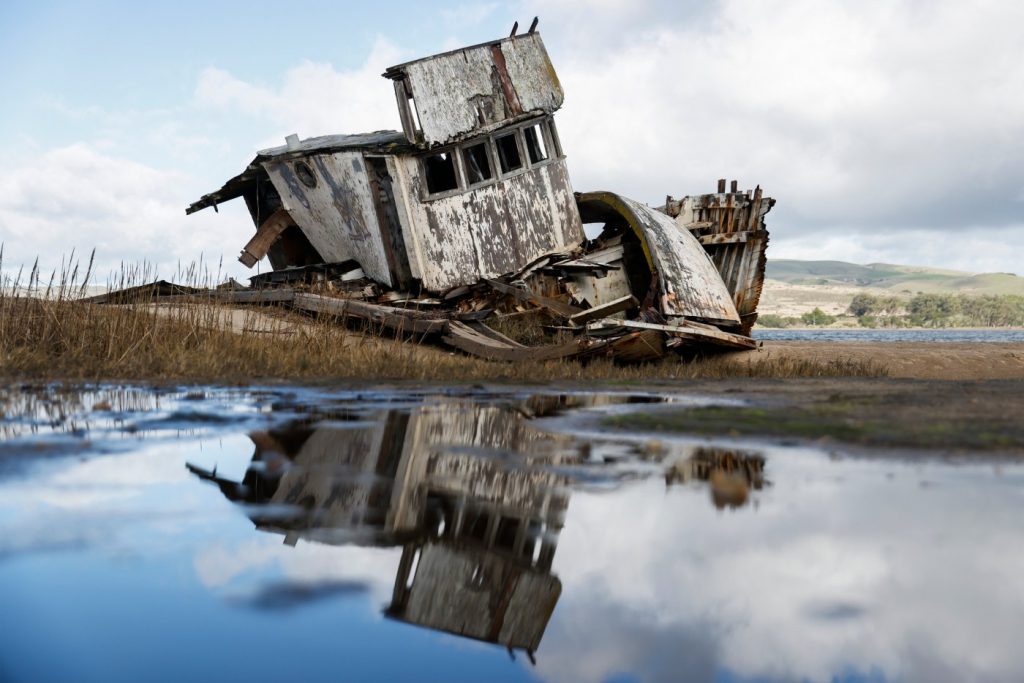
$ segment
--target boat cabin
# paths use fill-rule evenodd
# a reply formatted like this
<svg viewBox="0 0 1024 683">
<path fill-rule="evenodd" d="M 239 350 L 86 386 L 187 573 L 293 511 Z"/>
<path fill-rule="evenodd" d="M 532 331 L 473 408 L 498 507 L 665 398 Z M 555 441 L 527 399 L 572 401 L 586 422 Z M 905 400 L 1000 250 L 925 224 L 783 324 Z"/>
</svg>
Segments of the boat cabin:
<svg viewBox="0 0 1024 683">
<path fill-rule="evenodd" d="M 553 115 L 563 102 L 563 93 L 538 31 L 525 33 L 389 67 L 382 76 L 392 80 L 403 130 L 299 139 L 289 135 L 285 145 L 261 151 L 246 169 L 217 191 L 203 197 L 185 210 L 190 213 L 242 196 L 257 230 L 239 258 L 249 268 L 266 256 L 274 270 L 323 263 L 356 262 L 368 278 L 397 290 L 439 292 L 517 271 L 546 254 L 577 246 L 585 237 Z"/>
</svg>

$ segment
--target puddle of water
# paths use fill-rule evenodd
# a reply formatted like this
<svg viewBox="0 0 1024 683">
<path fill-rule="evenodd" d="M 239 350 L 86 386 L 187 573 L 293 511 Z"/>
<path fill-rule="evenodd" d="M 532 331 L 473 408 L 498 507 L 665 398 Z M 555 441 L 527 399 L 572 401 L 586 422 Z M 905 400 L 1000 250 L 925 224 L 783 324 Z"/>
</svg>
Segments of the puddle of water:
<svg viewBox="0 0 1024 683">
<path fill-rule="evenodd" d="M 102 386 L 84 392 L 40 386 L 3 394 L 0 439 L 0 606 L 5 632 L 0 649 L 0 680 L 378 680 L 702 681 L 793 680 L 1022 680 L 1024 656 L 1015 641 L 1024 628 L 1024 558 L 1019 510 L 1024 498 L 1024 465 L 833 458 L 811 447 L 739 447 L 706 440 L 611 436 L 593 431 L 593 414 L 641 409 L 656 396 L 474 392 L 151 390 Z"/>
</svg>

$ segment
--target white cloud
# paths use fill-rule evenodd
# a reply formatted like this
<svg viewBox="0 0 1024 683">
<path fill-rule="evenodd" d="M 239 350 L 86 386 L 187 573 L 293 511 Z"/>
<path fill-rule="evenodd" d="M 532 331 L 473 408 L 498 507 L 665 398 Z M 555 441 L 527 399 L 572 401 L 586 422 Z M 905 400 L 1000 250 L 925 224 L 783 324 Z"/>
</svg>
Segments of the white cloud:
<svg viewBox="0 0 1024 683">
<path fill-rule="evenodd" d="M 947 268 L 969 272 L 1022 272 L 1016 255 L 1024 253 L 1024 224 L 1002 228 L 967 226 L 953 234 L 945 232 L 937 233 L 918 228 L 892 229 L 885 232 L 859 233 L 855 227 L 846 226 L 827 231 L 821 238 L 810 240 L 806 234 L 794 234 L 780 229 L 771 235 L 770 257 L 812 260 L 827 258 L 858 263 L 883 263 L 917 265 L 940 265 Z"/>
<path fill-rule="evenodd" d="M 993 165 L 1014 165 L 1024 142 L 1011 133 L 1024 129 L 1024 63 L 1014 27 L 998 5 L 977 7 L 954 3 L 930 4 L 926 14 L 908 3 L 762 2 L 724 2 L 713 20 L 692 25 L 683 22 L 634 28 L 628 45 L 623 50 L 603 51 L 600 45 L 580 45 L 557 66 L 568 93 L 562 128 L 574 155 L 577 176 L 589 176 L 588 167 L 613 171 L 619 166 L 606 163 L 606 144 L 593 144 L 619 134 L 635 156 L 642 183 L 659 178 L 669 185 L 673 176 L 696 181 L 724 174 L 757 174 L 774 188 L 790 190 L 786 200 L 814 208 L 808 214 L 846 215 L 849 191 L 873 191 L 867 214 L 905 202 L 922 202 L 922 197 L 902 197 L 911 189 L 924 190 L 924 199 L 964 186 Z M 995 64 L 999 65 L 999 75 L 978 78 Z M 919 173 L 904 175 L 906 165 Z"/>
<path fill-rule="evenodd" d="M 499 6 L 497 2 L 488 2 L 484 3 L 468 3 L 449 8 L 440 9 L 440 18 L 445 26 L 457 29 L 474 27 L 485 21 L 495 13 Z"/>
<path fill-rule="evenodd" d="M 705 489 L 668 489 L 656 479 L 633 485 L 610 496 L 574 492 L 553 565 L 565 587 L 538 653 L 538 673 L 547 681 L 597 682 L 627 671 L 638 681 L 679 680 L 712 680 L 724 670 L 742 678 L 781 680 L 831 680 L 842 673 L 876 671 L 893 680 L 1010 680 L 1019 677 L 1021 661 L 1012 638 L 1024 625 L 1024 615 L 1008 597 L 1020 593 L 1016 573 L 1024 562 L 1009 539 L 1017 528 L 1012 504 L 1018 495 L 1011 484 L 994 478 L 988 467 L 847 460 L 836 463 L 809 449 L 777 449 L 767 454 L 771 486 L 757 494 L 758 505 L 724 513 L 713 509 Z M 990 528 L 984 535 L 971 531 L 980 517 Z M 927 676 L 936 667 L 949 669 L 944 677 Z M 918 485 L 924 478 L 933 483 L 925 490 Z"/>
<path fill-rule="evenodd" d="M 260 533 L 252 540 L 234 543 L 219 542 L 201 547 L 193 558 L 193 566 L 200 581 L 208 588 L 224 594 L 245 594 L 269 574 L 279 574 L 288 581 L 307 584 L 348 581 L 367 585 L 374 607 L 387 604 L 390 600 L 401 554 L 401 547 L 376 548 L 349 546 L 335 546 L 303 541 L 292 547 L 282 543 L 282 536 L 270 533 Z"/>
<path fill-rule="evenodd" d="M 738 178 L 745 189 L 758 183 L 779 202 L 768 219 L 773 235 L 769 256 L 895 262 L 983 271 L 1019 271 L 1024 160 L 1024 50 L 1018 36 L 1024 13 L 1022 3 L 804 0 L 739 0 L 556 2 L 525 0 L 506 12 L 524 28 L 536 14 L 566 93 L 566 105 L 557 117 L 575 188 L 613 190 L 648 202 L 713 190 L 716 178 Z M 0 173 L 0 239 L 22 260 L 57 249 L 100 247 L 101 258 L 191 262 L 201 251 L 231 260 L 252 230 L 240 201 L 185 219 L 181 208 L 237 172 L 259 147 L 282 144 L 285 134 L 309 136 L 399 127 L 392 88 L 380 75 L 385 67 L 410 57 L 392 36 L 381 36 L 363 62 L 349 69 L 308 61 L 254 83 L 212 66 L 200 72 L 192 99 L 176 111 L 115 113 L 91 106 L 68 115 L 97 123 L 93 141 L 58 149 Z M 495 20 L 496 6 L 486 3 L 447 10 L 443 17 L 455 34 Z M 111 152 L 97 141 L 134 139 L 151 154 L 145 167 L 118 158 L 133 156 L 122 141 Z M 63 167 L 65 183 L 46 181 Z M 186 167 L 188 177 L 163 170 Z"/>
<path fill-rule="evenodd" d="M 178 263 L 191 264 L 205 254 L 208 261 L 244 242 L 252 230 L 244 206 L 238 205 L 216 216 L 211 212 L 187 218 L 183 210 L 194 197 L 194 182 L 184 173 L 164 170 L 108 154 L 92 145 L 81 143 L 48 151 L 0 174 L 0 238 L 4 243 L 4 270 L 9 272 L 39 257 L 45 272 L 53 268 L 74 250 L 83 267 L 91 250 L 96 249 L 96 274 L 100 283 L 123 262 L 130 264 L 145 262 L 155 267 L 164 278 L 173 276 Z"/>
<path fill-rule="evenodd" d="M 612 189 L 648 201 L 712 190 L 716 177 L 738 178 L 745 189 L 758 183 L 780 201 L 770 220 L 776 239 L 808 239 L 808 258 L 849 258 L 817 240 L 880 233 L 892 239 L 897 262 L 951 264 L 951 252 L 922 254 L 918 235 L 907 235 L 896 248 L 895 229 L 959 232 L 967 226 L 1021 228 L 1018 179 L 1024 175 L 1024 60 L 1017 30 L 1024 8 L 1004 3 L 928 3 L 753 2 L 730 0 L 699 16 L 661 21 L 650 6 L 644 16 L 621 15 L 623 26 L 612 49 L 607 46 L 607 30 L 572 31 L 568 48 L 559 45 L 562 29 L 548 20 L 545 37 L 566 91 L 566 105 L 558 120 L 576 189 Z M 959 265 L 972 269 L 1020 269 L 1009 248 L 990 252 L 986 245 L 961 241 L 956 250 Z"/>
<path fill-rule="evenodd" d="M 355 69 L 338 71 L 330 64 L 305 62 L 288 70 L 279 88 L 245 82 L 223 70 L 210 67 L 201 72 L 195 93 L 195 101 L 199 106 L 228 112 L 235 116 L 259 116 L 278 127 L 277 135 L 268 130 L 267 145 L 283 145 L 283 135 L 298 133 L 302 138 L 335 133 L 355 133 L 400 127 L 393 89 L 380 75 L 390 65 L 402 61 L 403 52 L 383 38 L 378 38 L 364 63 Z"/>
</svg>

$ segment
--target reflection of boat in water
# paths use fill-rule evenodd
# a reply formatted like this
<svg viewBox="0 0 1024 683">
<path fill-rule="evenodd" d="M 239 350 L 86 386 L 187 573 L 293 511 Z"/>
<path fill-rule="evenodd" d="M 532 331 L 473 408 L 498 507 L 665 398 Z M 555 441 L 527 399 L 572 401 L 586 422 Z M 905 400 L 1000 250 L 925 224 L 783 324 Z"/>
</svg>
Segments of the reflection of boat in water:
<svg viewBox="0 0 1024 683">
<path fill-rule="evenodd" d="M 227 498 L 243 504 L 259 530 L 284 534 L 286 543 L 293 545 L 300 539 L 337 544 L 402 545 L 403 549 L 392 601 L 385 614 L 402 621 L 534 653 L 561 592 L 560 580 L 550 572 L 568 498 L 565 478 L 545 466 L 580 461 L 582 448 L 570 440 L 535 430 L 513 407 L 455 402 L 401 410 L 387 409 L 346 416 L 330 416 L 322 422 L 298 422 L 281 429 L 251 434 L 256 453 L 241 483 L 190 464 L 191 472 L 218 485 Z M 518 407 L 528 414 L 542 414 L 567 402 L 556 397 L 540 397 Z"/>
<path fill-rule="evenodd" d="M 709 483 L 713 503 L 719 509 L 741 507 L 747 503 L 750 490 L 761 490 L 767 482 L 764 477 L 765 458 L 760 454 L 731 449 L 699 447 L 695 449 L 688 457 L 677 459 L 666 471 L 665 479 L 668 485 L 696 480 Z"/>
<path fill-rule="evenodd" d="M 391 602 L 384 613 L 408 623 L 525 651 L 532 660 L 561 593 L 561 582 L 551 570 L 567 506 L 571 473 L 604 461 L 595 444 L 538 430 L 527 418 L 547 415 L 564 408 L 643 399 L 632 397 L 546 395 L 504 404 L 456 400 L 398 408 L 345 409 L 250 435 L 256 449 L 241 483 L 189 464 L 191 472 L 218 485 L 226 497 L 243 505 L 258 529 L 283 535 L 288 546 L 303 540 L 340 545 L 402 546 Z M 762 488 L 764 459 L 755 454 L 683 446 L 654 453 L 633 443 L 637 459 L 672 461 L 666 472 L 666 482 L 709 481 L 716 506 L 738 507 L 746 503 L 748 488 Z"/>
</svg>

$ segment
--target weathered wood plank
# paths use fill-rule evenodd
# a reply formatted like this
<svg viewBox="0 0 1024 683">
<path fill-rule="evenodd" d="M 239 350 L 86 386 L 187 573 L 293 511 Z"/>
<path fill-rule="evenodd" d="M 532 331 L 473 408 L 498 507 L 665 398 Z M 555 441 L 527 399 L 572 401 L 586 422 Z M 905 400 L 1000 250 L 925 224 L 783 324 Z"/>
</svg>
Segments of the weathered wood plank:
<svg viewBox="0 0 1024 683">
<path fill-rule="evenodd" d="M 456 321 L 451 321 L 443 338 L 444 342 L 467 353 L 490 360 L 496 360 L 510 362 L 519 362 L 547 360 L 570 357 L 589 350 L 589 346 L 581 340 L 560 344 L 537 347 L 527 347 L 508 339 L 504 340 L 483 334 L 463 323 Z"/>
<path fill-rule="evenodd" d="M 485 323 L 479 320 L 462 320 L 461 322 L 480 334 L 512 347 L 517 347 L 526 348 L 525 346 L 492 328 Z"/>
<path fill-rule="evenodd" d="M 569 317 L 571 323 L 579 325 L 588 321 L 606 317 L 613 314 L 628 310 L 635 309 L 639 304 L 638 300 L 632 295 L 628 295 L 586 310 Z"/>
<path fill-rule="evenodd" d="M 242 304 L 249 303 L 291 303 L 294 299 L 296 292 L 291 289 L 278 289 L 232 291 L 218 292 L 215 298 L 219 301 Z"/>
<path fill-rule="evenodd" d="M 738 232 L 700 236 L 698 239 L 702 245 L 714 245 L 723 244 L 744 243 L 759 233 L 756 231 L 742 231 Z"/>
<path fill-rule="evenodd" d="M 520 301 L 532 304 L 539 307 L 546 308 L 564 317 L 570 317 L 579 313 L 583 310 L 557 300 L 538 295 L 529 290 L 512 286 L 496 280 L 484 278 L 484 281 L 500 293 L 511 295 Z"/>
<path fill-rule="evenodd" d="M 279 208 L 262 223 L 255 234 L 243 248 L 238 258 L 240 262 L 248 268 L 252 268 L 257 262 L 265 256 L 270 248 L 288 226 L 295 223 L 287 209 Z"/>
<path fill-rule="evenodd" d="M 420 334 L 439 334 L 445 331 L 448 324 L 448 319 L 429 317 L 421 312 L 371 304 L 366 302 L 348 299 L 342 299 L 306 293 L 296 293 L 293 304 L 295 308 L 311 312 L 322 313 L 340 317 L 351 317 L 376 323 L 396 332 L 408 332 Z"/>
<path fill-rule="evenodd" d="M 431 147 L 461 140 L 480 132 L 486 132 L 531 114 L 552 113 L 561 106 L 564 96 L 540 36 L 535 33 L 468 47 L 391 67 L 384 73 L 385 77 L 403 81 L 414 99 L 422 131 L 423 142 Z"/>
<path fill-rule="evenodd" d="M 752 338 L 723 331 L 703 326 L 699 327 L 686 324 L 678 325 L 664 325 L 639 321 L 605 319 L 609 325 L 623 327 L 628 329 L 655 330 L 686 338 L 738 348 L 758 349 L 758 342 Z"/>
</svg>

